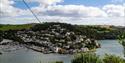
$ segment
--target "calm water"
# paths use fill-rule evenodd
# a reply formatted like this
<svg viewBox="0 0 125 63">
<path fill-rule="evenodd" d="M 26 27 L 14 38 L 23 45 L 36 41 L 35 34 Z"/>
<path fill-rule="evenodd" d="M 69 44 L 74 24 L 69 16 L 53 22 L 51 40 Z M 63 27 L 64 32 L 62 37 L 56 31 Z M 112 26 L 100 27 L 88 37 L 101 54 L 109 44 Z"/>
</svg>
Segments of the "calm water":
<svg viewBox="0 0 125 63">
<path fill-rule="evenodd" d="M 36 52 L 29 50 L 24 50 L 26 49 L 22 50 L 24 49 L 12 52 L 6 53 L 5 53 L 1 55 L 0 56 L 0 63 L 41 63 L 39 62 L 44 63 L 50 63 L 52 61 L 61 61 L 59 60 L 64 61 L 64 63 L 70 63 L 71 59 L 72 59 L 72 55 L 65 55 L 51 54 L 44 54 L 37 52 Z M 100 40 L 99 43 L 101 44 L 101 48 L 97 49 L 96 53 L 99 55 L 103 56 L 103 55 L 107 53 L 108 54 L 112 54 L 117 55 L 123 57 L 123 52 L 122 54 L 123 48 L 118 42 L 119 41 L 113 40 Z"/>
</svg>

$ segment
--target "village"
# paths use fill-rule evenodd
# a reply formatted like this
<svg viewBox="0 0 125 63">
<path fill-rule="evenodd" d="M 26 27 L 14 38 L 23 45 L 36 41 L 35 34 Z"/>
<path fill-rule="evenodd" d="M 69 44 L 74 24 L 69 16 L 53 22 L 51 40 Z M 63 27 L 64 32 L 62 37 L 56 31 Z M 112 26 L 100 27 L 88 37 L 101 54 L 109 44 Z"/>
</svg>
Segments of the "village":
<svg viewBox="0 0 125 63">
<path fill-rule="evenodd" d="M 23 43 L 25 47 L 28 47 L 26 48 L 31 49 L 35 51 L 41 52 L 46 54 L 51 53 L 67 54 L 71 54 L 75 53 L 84 52 L 91 51 L 89 50 L 95 49 L 100 47 L 100 45 L 96 40 L 87 38 L 86 36 L 80 35 L 76 35 L 75 32 L 71 31 L 68 31 L 68 29 L 64 28 L 59 25 L 51 25 L 53 26 L 50 26 L 45 30 L 34 31 L 30 30 L 23 30 L 17 31 L 16 36 L 20 38 L 20 43 Z"/>
</svg>

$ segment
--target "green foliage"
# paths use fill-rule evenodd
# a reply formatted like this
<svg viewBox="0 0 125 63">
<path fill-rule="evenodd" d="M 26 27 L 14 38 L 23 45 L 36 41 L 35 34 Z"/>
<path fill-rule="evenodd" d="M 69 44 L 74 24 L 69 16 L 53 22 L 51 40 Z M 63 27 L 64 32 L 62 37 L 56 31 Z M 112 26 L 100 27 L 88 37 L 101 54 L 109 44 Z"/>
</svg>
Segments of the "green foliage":
<svg viewBox="0 0 125 63">
<path fill-rule="evenodd" d="M 24 41 L 20 38 L 16 36 L 18 35 L 14 34 L 18 31 L 12 30 L 7 30 L 9 31 L 4 31 L 3 36 L 4 39 L 9 39 L 15 41 L 22 42 Z"/>
<path fill-rule="evenodd" d="M 91 53 L 79 53 L 81 54 L 77 54 L 72 61 L 72 63 L 102 63 L 101 59 L 99 58 L 100 57 L 95 54 Z"/>
<path fill-rule="evenodd" d="M 54 63 L 63 63 L 63 61 L 57 61 L 55 62 L 51 62 Z"/>
<path fill-rule="evenodd" d="M 118 37 L 120 44 L 122 44 L 125 48 L 125 31 L 124 33 L 118 36 Z"/>
<path fill-rule="evenodd" d="M 107 55 L 107 54 L 103 57 L 105 58 L 100 58 L 100 57 L 93 53 L 79 53 L 81 54 L 77 54 L 72 61 L 72 63 L 125 63 L 125 60 L 124 59 L 119 57 L 120 56 L 111 55 Z"/>
<path fill-rule="evenodd" d="M 125 60 L 124 60 L 121 58 L 117 56 L 112 55 L 108 55 L 106 54 L 103 60 L 104 62 L 105 63 L 125 63 Z"/>
<path fill-rule="evenodd" d="M 3 39 L 3 33 L 4 32 L 0 31 L 0 43 Z"/>
<path fill-rule="evenodd" d="M 28 29 L 32 27 L 32 24 L 26 24 L 24 25 L 0 25 L 0 30 L 4 31 L 13 30 L 17 30 Z"/>
<path fill-rule="evenodd" d="M 119 42 L 124 48 L 124 57 L 125 55 L 125 31 L 124 33 L 118 36 Z"/>
<path fill-rule="evenodd" d="M 117 36 L 123 32 L 123 29 L 115 27 L 111 27 L 110 25 L 110 27 L 106 27 L 105 25 L 105 27 L 97 26 L 90 26 L 80 25 L 82 26 L 77 26 L 76 31 L 78 34 L 86 35 L 86 36 L 90 38 L 99 39 L 99 40 L 102 39 L 100 40 L 105 39 L 117 39 Z"/>
</svg>

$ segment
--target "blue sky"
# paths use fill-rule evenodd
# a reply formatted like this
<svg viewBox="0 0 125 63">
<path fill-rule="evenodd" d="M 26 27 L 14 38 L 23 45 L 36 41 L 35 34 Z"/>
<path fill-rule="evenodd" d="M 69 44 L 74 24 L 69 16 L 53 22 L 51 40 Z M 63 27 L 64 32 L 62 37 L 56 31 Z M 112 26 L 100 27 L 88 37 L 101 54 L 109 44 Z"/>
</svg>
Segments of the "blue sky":
<svg viewBox="0 0 125 63">
<path fill-rule="evenodd" d="M 70 4 L 82 5 L 91 6 L 102 6 L 111 2 L 111 0 L 104 0 L 106 1 L 102 0 L 64 0 L 64 3 L 61 4 L 67 4 L 65 5 Z"/>
<path fill-rule="evenodd" d="M 80 5 L 93 6 L 102 6 L 110 2 L 110 0 L 105 0 L 105 2 L 102 0 L 64 0 L 64 2 L 58 4 L 65 5 L 73 4 L 76 5 Z M 13 5 L 20 8 L 24 8 L 25 7 L 23 2 L 19 1 L 17 1 L 16 4 Z M 38 4 L 40 3 L 32 2 L 34 3 L 30 3 L 28 4 L 32 7 L 40 5 Z M 97 2 L 98 2 L 98 3 L 97 4 Z"/>
<path fill-rule="evenodd" d="M 59 21 L 73 24 L 77 24 L 98 25 L 121 25 L 125 26 L 124 24 L 125 20 L 124 19 L 125 15 L 124 11 L 125 7 L 125 0 L 25 0 L 31 8 L 31 9 L 38 17 L 41 21 L 42 22 L 43 22 Z M 24 24 L 28 23 L 37 22 L 36 20 L 28 9 L 21 0 L 2 0 L 0 3 L 1 4 L 0 7 L 0 24 Z M 116 18 L 116 20 L 113 19 Z M 13 19 L 10 19 L 11 18 Z M 73 21 L 74 20 L 76 21 Z"/>
<path fill-rule="evenodd" d="M 113 0 L 65 0 L 63 2 L 60 3 L 57 3 L 58 5 L 69 5 L 70 4 L 70 5 L 85 5 L 85 6 L 94 6 L 94 7 L 101 7 L 107 4 L 120 4 L 120 5 L 123 4 L 125 2 L 125 0 L 123 0 L 123 1 L 121 0 L 118 1 L 118 0 L 114 0 L 114 3 Z M 17 8 L 21 8 L 21 9 L 27 9 L 27 8 L 22 1 L 17 1 L 17 0 L 15 0 L 15 4 L 13 6 L 17 7 Z M 39 3 L 38 2 L 30 2 L 30 3 L 28 3 L 30 7 L 36 7 L 39 6 Z M 122 1 L 122 2 L 121 2 Z"/>
<path fill-rule="evenodd" d="M 13 6 L 19 8 L 23 9 L 27 9 L 27 8 L 22 1 L 15 1 L 15 5 L 14 3 Z M 30 2 L 32 3 L 28 3 L 30 7 L 35 7 L 39 6 L 39 3 L 37 2 Z"/>
</svg>

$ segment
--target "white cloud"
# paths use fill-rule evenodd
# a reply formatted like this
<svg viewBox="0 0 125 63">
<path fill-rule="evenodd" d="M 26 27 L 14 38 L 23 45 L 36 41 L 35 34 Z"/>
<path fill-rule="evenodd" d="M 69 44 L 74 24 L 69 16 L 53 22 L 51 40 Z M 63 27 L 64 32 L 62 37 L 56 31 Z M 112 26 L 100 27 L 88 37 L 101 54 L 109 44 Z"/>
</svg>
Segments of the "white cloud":
<svg viewBox="0 0 125 63">
<path fill-rule="evenodd" d="M 54 4 L 64 1 L 62 0 L 28 0 L 26 1 L 33 2 L 39 2 L 40 4 L 39 6 L 35 7 L 33 7 L 31 8 L 33 12 L 39 15 L 40 16 L 41 14 L 41 16 L 45 15 L 52 16 L 56 16 L 71 17 L 105 17 L 109 16 L 112 17 L 116 17 L 116 16 L 118 17 L 125 16 L 124 11 L 125 7 L 124 9 L 124 6 L 120 5 L 115 5 L 111 4 L 105 5 L 105 6 L 101 8 L 89 6 L 88 8 L 88 6 L 80 5 L 51 5 Z M 1 16 L 15 16 L 28 15 L 32 15 L 30 11 L 28 9 L 26 10 L 19 9 L 12 6 L 13 3 L 14 5 L 14 1 L 10 0 L 3 0 L 1 3 L 0 9 L 1 8 L 0 12 Z M 49 5 L 46 7 L 44 7 L 44 5 Z"/>
<path fill-rule="evenodd" d="M 14 16 L 18 15 L 18 14 L 20 11 L 20 9 L 13 7 L 12 4 L 14 4 L 14 1 L 7 0 L 4 0 L 0 1 L 0 17 L 3 16 L 1 17 L 5 16 L 3 17 L 8 16 Z"/>
<path fill-rule="evenodd" d="M 107 14 L 99 8 L 97 7 L 89 7 L 82 5 L 53 5 L 51 6 L 47 6 L 49 7 L 45 8 L 41 6 L 37 7 L 33 7 L 32 9 L 34 12 L 35 13 L 42 16 L 42 15 L 55 16 L 70 17 L 107 17 Z"/>
<path fill-rule="evenodd" d="M 125 24 L 124 17 L 111 17 L 113 18 L 109 17 L 111 18 L 107 17 L 100 17 L 102 18 L 95 17 L 81 18 L 76 18 L 66 17 L 52 16 L 39 16 L 39 17 L 42 23 L 43 22 L 61 22 L 74 24 L 83 25 L 83 24 L 86 25 L 110 25 L 121 26 L 125 26 Z M 35 17 L 18 17 L 14 18 L 16 17 L 9 18 L 11 17 L 5 19 L 3 18 L 0 19 L 0 23 L 5 24 L 20 24 L 33 23 L 37 23 L 39 22 L 35 19 L 33 18 Z"/>
<path fill-rule="evenodd" d="M 40 6 L 44 6 L 53 5 L 57 3 L 63 2 L 63 0 L 27 0 L 25 1 L 32 2 L 36 2 L 40 3 Z"/>
<path fill-rule="evenodd" d="M 63 2 L 63 0 L 28 0 L 26 1 L 33 2 L 39 2 L 40 4 L 39 6 L 35 7 L 31 7 L 32 11 L 38 16 L 39 16 L 40 20 L 43 22 L 51 22 L 56 21 L 69 23 L 76 24 L 100 24 L 105 25 L 103 24 L 116 25 L 124 25 L 124 21 L 123 17 L 125 17 L 124 8 L 125 10 L 125 4 L 123 5 L 108 4 L 103 6 L 102 8 L 90 6 L 78 5 L 54 5 L 57 3 Z M 0 24 L 3 23 L 14 24 L 18 24 L 16 23 L 20 24 L 29 23 L 37 22 L 28 9 L 23 10 L 23 9 L 16 8 L 13 6 L 12 6 L 14 3 L 14 1 L 10 0 L 2 0 L 2 2 L 0 2 L 0 16 L 5 18 L 1 18 L 0 19 Z M 11 16 L 6 18 L 5 16 Z M 23 16 L 24 17 L 19 17 L 19 16 Z M 26 16 L 30 16 L 31 17 L 26 17 Z M 12 16 L 14 17 L 11 17 Z M 113 18 L 114 17 L 116 18 Z"/>
<path fill-rule="evenodd" d="M 12 5 L 15 3 L 14 1 L 16 0 L 2 0 L 2 1 L 0 1 L 0 17 L 12 17 L 12 16 L 22 16 L 22 15 L 28 15 L 29 16 L 29 15 L 32 15 L 31 12 L 28 9 L 27 10 L 21 9 L 20 8 L 17 8 Z M 29 2 L 37 2 L 41 4 L 38 7 L 34 7 L 32 8 L 32 11 L 34 11 L 36 13 L 45 11 L 46 8 L 45 7 L 50 5 L 53 5 L 57 3 L 62 2 L 63 0 L 24 0 Z M 16 1 L 17 1 L 17 0 Z M 20 0 L 19 0 L 20 1 Z"/>
<path fill-rule="evenodd" d="M 110 16 L 116 16 L 114 17 L 118 16 L 116 17 L 125 16 L 125 12 L 124 14 L 125 10 L 125 7 L 121 5 L 115 5 L 111 4 L 109 5 L 105 5 L 103 8 L 104 11 Z"/>
<path fill-rule="evenodd" d="M 102 7 L 103 8 L 94 7 L 90 7 L 82 5 L 55 5 L 49 6 L 46 8 L 45 8 L 41 6 L 33 8 L 32 9 L 33 11 L 40 15 L 44 15 L 57 16 L 61 16 L 65 17 L 63 16 L 68 17 L 121 17 L 125 16 L 125 9 L 124 11 L 125 7 L 122 5 L 117 5 L 109 4 Z"/>
</svg>

